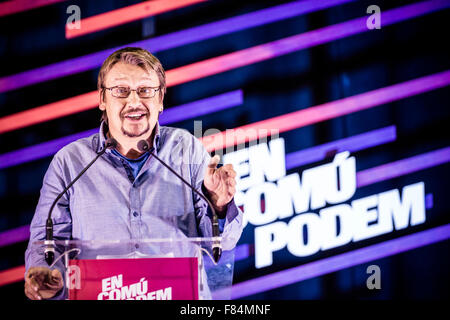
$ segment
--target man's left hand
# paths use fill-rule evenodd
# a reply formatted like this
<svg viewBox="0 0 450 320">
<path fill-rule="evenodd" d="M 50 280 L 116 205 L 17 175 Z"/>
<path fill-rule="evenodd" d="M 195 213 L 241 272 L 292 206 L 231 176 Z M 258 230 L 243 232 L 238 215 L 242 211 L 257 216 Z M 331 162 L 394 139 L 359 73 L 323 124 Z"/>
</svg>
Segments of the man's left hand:
<svg viewBox="0 0 450 320">
<path fill-rule="evenodd" d="M 225 165 L 219 168 L 217 166 L 220 160 L 220 155 L 215 155 L 210 161 L 206 169 L 204 179 L 204 186 L 210 194 L 209 198 L 212 203 L 219 212 L 223 212 L 226 206 L 233 198 L 236 191 L 235 187 L 236 183 L 235 179 L 236 175 L 232 165 L 230 164 Z"/>
</svg>

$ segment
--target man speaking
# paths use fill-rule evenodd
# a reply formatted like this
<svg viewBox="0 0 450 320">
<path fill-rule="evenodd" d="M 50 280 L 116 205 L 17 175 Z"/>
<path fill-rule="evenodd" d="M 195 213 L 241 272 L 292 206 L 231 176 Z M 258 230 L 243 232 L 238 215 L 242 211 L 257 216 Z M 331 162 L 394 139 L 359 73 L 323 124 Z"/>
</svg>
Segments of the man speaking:
<svg viewBox="0 0 450 320">
<path fill-rule="evenodd" d="M 166 90 L 165 72 L 159 60 L 146 50 L 138 48 L 124 48 L 113 53 L 104 61 L 98 76 L 99 107 L 103 114 L 99 132 L 89 137 L 78 140 L 62 148 L 54 157 L 45 175 L 39 201 L 30 228 L 30 240 L 25 256 L 25 295 L 31 299 L 63 298 L 64 284 L 62 267 L 49 268 L 43 253 L 32 249 L 32 242 L 46 239 L 46 222 L 52 204 L 58 196 L 97 155 L 102 154 L 88 170 L 59 199 L 52 209 L 53 236 L 55 240 L 114 240 L 183 237 L 209 237 L 213 235 L 213 217 L 207 202 L 160 162 L 153 157 L 152 153 L 163 161 L 210 201 L 217 214 L 222 238 L 228 250 L 235 246 L 242 232 L 242 213 L 234 203 L 236 173 L 231 164 L 217 168 L 219 156 L 211 158 L 199 140 L 185 130 L 161 126 L 158 122 L 159 115 L 163 112 L 163 101 Z M 143 150 L 142 143 L 147 146 Z"/>
</svg>

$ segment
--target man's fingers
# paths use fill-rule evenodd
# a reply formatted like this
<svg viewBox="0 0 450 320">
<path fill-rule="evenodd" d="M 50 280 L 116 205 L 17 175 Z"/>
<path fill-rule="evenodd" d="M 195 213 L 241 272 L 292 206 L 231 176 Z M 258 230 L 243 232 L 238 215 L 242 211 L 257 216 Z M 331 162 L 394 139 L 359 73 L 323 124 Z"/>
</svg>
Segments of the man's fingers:
<svg viewBox="0 0 450 320">
<path fill-rule="evenodd" d="M 25 283 L 25 295 L 29 298 L 33 300 L 41 300 L 42 298 L 38 292 L 39 288 L 39 286 L 35 280 L 34 279 L 27 280 L 29 281 Z"/>
<path fill-rule="evenodd" d="M 233 178 L 236 177 L 236 173 L 231 164 L 227 164 L 222 167 L 225 172 L 226 172 L 228 176 Z"/>
<path fill-rule="evenodd" d="M 233 170 L 233 165 L 231 164 L 225 164 L 223 167 L 224 169 L 229 170 Z"/>
<path fill-rule="evenodd" d="M 229 187 L 228 190 L 228 196 L 232 198 L 233 197 L 234 197 L 236 191 L 234 187 Z"/>
<path fill-rule="evenodd" d="M 31 288 L 25 287 L 25 294 L 29 299 L 34 300 L 40 300 L 42 299 L 40 295 L 35 291 L 30 289 Z"/>
<path fill-rule="evenodd" d="M 216 156 L 212 157 L 208 165 L 207 171 L 207 175 L 208 174 L 212 175 L 217 167 L 218 164 L 220 160 L 220 156 L 218 155 L 214 155 Z"/>
<path fill-rule="evenodd" d="M 215 156 L 211 158 L 209 163 L 208 168 L 213 168 L 214 170 L 217 166 L 220 160 L 220 156 L 219 155 L 215 155 Z"/>
<path fill-rule="evenodd" d="M 40 286 L 40 284 L 34 276 L 31 276 L 26 278 L 26 284 L 33 290 L 37 292 L 39 290 Z"/>
<path fill-rule="evenodd" d="M 53 269 L 51 274 L 50 281 L 53 285 L 54 284 L 60 285 L 62 282 L 62 276 L 59 270 L 55 269 Z"/>
<path fill-rule="evenodd" d="M 234 179 L 236 176 L 236 172 L 234 170 L 230 170 L 228 171 L 227 172 L 228 176 Z"/>
<path fill-rule="evenodd" d="M 25 288 L 24 292 L 27 297 L 33 300 L 38 300 L 47 299 L 53 297 L 55 293 L 63 287 L 63 281 L 62 276 L 60 271 L 56 269 L 51 270 L 45 267 L 33 267 L 29 269 L 25 278 Z"/>
<path fill-rule="evenodd" d="M 61 287 L 62 282 L 61 284 L 61 282 L 57 280 L 55 281 L 51 280 L 53 281 L 44 284 L 45 288 L 46 289 L 50 289 L 54 290 L 62 288 Z"/>
<path fill-rule="evenodd" d="M 57 291 L 58 290 L 61 288 L 62 288 L 63 284 L 61 273 L 57 269 L 53 269 L 50 275 L 43 284 L 44 289 L 48 289 Z"/>
<path fill-rule="evenodd" d="M 51 273 L 51 276 L 54 278 L 62 278 L 61 274 L 58 269 L 53 269 Z"/>
</svg>

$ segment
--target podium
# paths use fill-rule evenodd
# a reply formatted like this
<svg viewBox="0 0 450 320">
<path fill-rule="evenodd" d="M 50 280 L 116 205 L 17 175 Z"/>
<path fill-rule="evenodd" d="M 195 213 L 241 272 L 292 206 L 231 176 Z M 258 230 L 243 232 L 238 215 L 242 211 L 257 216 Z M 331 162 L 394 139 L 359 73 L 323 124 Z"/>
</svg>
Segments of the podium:
<svg viewBox="0 0 450 320">
<path fill-rule="evenodd" d="M 220 237 L 213 238 L 186 238 L 111 240 L 91 240 L 87 241 L 73 240 L 58 240 L 53 242 L 55 250 L 55 260 L 51 267 L 59 269 L 64 275 L 64 298 L 70 300 L 204 300 L 230 300 L 234 263 L 234 250 L 223 250 L 220 260 L 216 263 L 212 257 L 212 245 L 214 241 L 220 241 Z M 46 245 L 44 241 L 33 242 L 33 250 L 43 257 L 44 250 Z"/>
</svg>

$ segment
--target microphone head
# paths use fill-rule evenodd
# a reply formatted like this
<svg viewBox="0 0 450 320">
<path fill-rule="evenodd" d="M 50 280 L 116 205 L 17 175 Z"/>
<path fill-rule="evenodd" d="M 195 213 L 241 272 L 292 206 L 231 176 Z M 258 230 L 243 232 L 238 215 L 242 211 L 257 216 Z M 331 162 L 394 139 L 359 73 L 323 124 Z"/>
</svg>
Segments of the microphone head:
<svg viewBox="0 0 450 320">
<path fill-rule="evenodd" d="M 213 247 L 212 252 L 213 250 L 213 259 L 217 264 L 220 259 L 222 254 L 222 249 L 219 247 Z"/>
<path fill-rule="evenodd" d="M 137 146 L 139 150 L 139 151 L 144 152 L 148 151 L 150 148 L 149 143 L 145 140 L 140 140 L 137 144 Z"/>
<path fill-rule="evenodd" d="M 45 250 L 44 254 L 45 260 L 49 266 L 51 266 L 54 260 L 55 256 L 55 254 L 54 249 L 52 250 Z"/>
<path fill-rule="evenodd" d="M 108 138 L 105 143 L 105 149 L 113 148 L 117 148 L 116 147 L 118 143 L 116 139 L 112 138 Z"/>
</svg>

